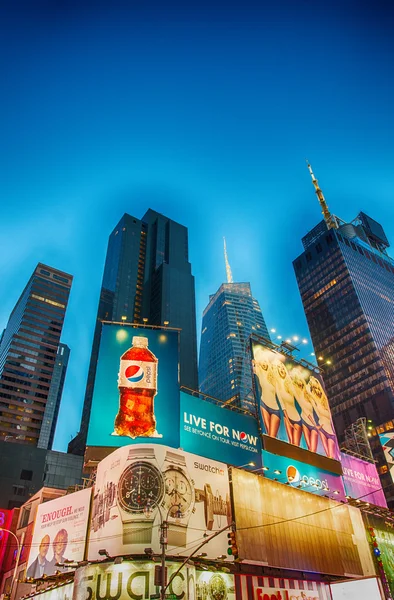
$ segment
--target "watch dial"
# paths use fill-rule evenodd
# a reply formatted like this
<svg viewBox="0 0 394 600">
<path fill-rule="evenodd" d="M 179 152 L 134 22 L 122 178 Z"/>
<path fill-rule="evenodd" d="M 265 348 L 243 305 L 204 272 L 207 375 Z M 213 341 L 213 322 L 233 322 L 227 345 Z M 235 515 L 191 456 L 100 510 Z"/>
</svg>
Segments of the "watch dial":
<svg viewBox="0 0 394 600">
<path fill-rule="evenodd" d="M 178 510 L 183 514 L 185 514 L 191 505 L 193 500 L 193 489 L 190 481 L 182 471 L 174 468 L 169 468 L 164 472 L 166 496 L 165 497 L 165 505 L 168 511 L 172 507 L 174 507 L 173 511 L 170 511 L 170 516 L 175 517 Z"/>
<path fill-rule="evenodd" d="M 222 576 L 218 574 L 214 574 L 210 580 L 209 585 L 209 592 L 211 600 L 226 600 L 227 596 L 227 589 L 226 584 Z"/>
<path fill-rule="evenodd" d="M 123 509 L 129 512 L 136 513 L 141 513 L 150 506 L 153 508 L 161 501 L 164 489 L 162 476 L 159 470 L 153 465 L 144 461 L 138 461 L 126 468 L 120 477 L 118 489 L 118 500 Z"/>
</svg>

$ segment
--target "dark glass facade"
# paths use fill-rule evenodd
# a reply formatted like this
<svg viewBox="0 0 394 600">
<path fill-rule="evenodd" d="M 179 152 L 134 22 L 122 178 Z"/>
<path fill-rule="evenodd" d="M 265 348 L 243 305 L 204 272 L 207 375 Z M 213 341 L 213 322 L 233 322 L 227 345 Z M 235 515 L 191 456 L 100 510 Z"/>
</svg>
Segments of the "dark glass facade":
<svg viewBox="0 0 394 600">
<path fill-rule="evenodd" d="M 60 343 L 58 348 L 47 401 L 38 443 L 38 448 L 51 449 L 53 444 L 57 420 L 59 412 L 62 395 L 70 354 L 70 350 L 67 345 Z"/>
<path fill-rule="evenodd" d="M 327 229 L 324 223 L 319 224 L 303 240 L 305 251 L 293 263 L 317 359 L 324 368 L 324 379 L 338 436 L 342 439 L 346 428 L 360 417 L 367 417 L 376 425 L 389 421 L 394 415 L 394 262 L 386 253 L 387 241 L 379 225 L 362 212 L 357 221 L 340 225 L 337 229 Z M 382 480 L 385 486 L 392 482 Z"/>
<path fill-rule="evenodd" d="M 252 385 L 251 356 L 249 338 L 254 333 L 269 339 L 267 328 L 258 302 L 253 297 L 249 283 L 226 283 L 221 285 L 216 294 L 211 296 L 209 303 L 203 314 L 199 368 L 200 392 L 224 401 L 236 396 L 232 404 L 237 405 L 254 412 L 255 404 Z"/>
<path fill-rule="evenodd" d="M 37 446 L 40 436 L 52 381 L 64 318 L 72 282 L 73 276 L 39 263 L 11 314 L 0 344 L 0 441 L 4 441 Z M 52 420 L 53 429 L 56 424 L 55 415 Z"/>
<path fill-rule="evenodd" d="M 180 384 L 194 390 L 198 388 L 197 367 L 195 298 L 194 279 L 188 257 L 188 235 L 187 228 L 150 209 L 141 220 L 125 214 L 110 235 L 108 245 L 98 309 L 82 415 L 80 433 L 69 443 L 69 452 L 80 454 L 84 453 L 89 422 L 101 333 L 101 321 L 109 321 L 135 323 L 142 323 L 146 320 L 149 325 L 163 326 L 168 322 L 169 326 L 181 329 L 180 340 Z"/>
</svg>

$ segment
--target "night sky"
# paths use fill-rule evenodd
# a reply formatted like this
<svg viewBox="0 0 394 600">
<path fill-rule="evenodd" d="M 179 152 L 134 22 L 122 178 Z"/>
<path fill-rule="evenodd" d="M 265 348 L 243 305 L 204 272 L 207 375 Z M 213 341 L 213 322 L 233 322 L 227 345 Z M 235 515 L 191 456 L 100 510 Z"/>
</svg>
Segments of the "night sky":
<svg viewBox="0 0 394 600">
<path fill-rule="evenodd" d="M 225 279 L 222 236 L 226 236 L 229 258 L 235 281 L 250 281 L 268 325 L 284 335 L 309 335 L 291 262 L 302 252 L 301 237 L 320 220 L 320 211 L 304 159 L 309 158 L 332 212 L 349 221 L 362 210 L 383 224 L 390 240 L 394 243 L 394 69 L 393 2 L 318 2 L 286 0 L 230 3 L 114 2 L 61 1 L 20 3 L 16 0 L 0 10 L 0 56 L 2 91 L 0 98 L 1 272 L 0 327 L 5 327 L 12 309 L 38 261 L 75 275 L 62 339 L 72 350 L 54 448 L 63 450 L 78 430 L 108 235 L 125 211 L 140 219 L 149 207 L 189 227 L 190 258 L 196 281 L 198 334 L 208 297 Z M 303 355 L 314 351 L 310 342 Z"/>
</svg>

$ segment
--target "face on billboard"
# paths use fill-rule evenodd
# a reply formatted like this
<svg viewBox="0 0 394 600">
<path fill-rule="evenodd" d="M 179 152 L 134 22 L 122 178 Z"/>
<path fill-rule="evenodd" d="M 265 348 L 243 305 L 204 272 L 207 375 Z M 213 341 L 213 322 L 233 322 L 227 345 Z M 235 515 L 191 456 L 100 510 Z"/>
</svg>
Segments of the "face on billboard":
<svg viewBox="0 0 394 600">
<path fill-rule="evenodd" d="M 168 552 L 173 555 L 187 556 L 190 545 L 202 541 L 204 532 L 208 535 L 232 523 L 227 466 L 225 464 L 164 446 L 140 444 L 120 448 L 99 463 L 97 471 L 89 541 L 89 560 L 98 559 L 98 549 L 106 548 L 111 556 L 143 552 L 146 547 L 151 547 L 156 552 L 160 552 L 160 524 L 162 519 L 168 521 Z M 227 552 L 227 532 L 225 531 L 203 547 L 205 552 L 214 558 Z"/>
<path fill-rule="evenodd" d="M 145 561 L 126 561 L 120 564 L 108 563 L 91 565 L 78 569 L 75 576 L 74 600 L 99 599 L 117 599 L 150 600 L 157 597 L 157 587 L 154 582 L 157 563 Z M 172 576 L 174 575 L 165 595 L 174 600 L 195 600 L 196 575 L 194 566 L 189 564 L 185 566 L 175 575 L 182 562 L 166 561 L 167 581 L 170 582 Z"/>
<path fill-rule="evenodd" d="M 378 473 L 374 464 L 365 461 L 348 455 L 341 452 L 341 460 L 343 471 L 343 478 L 346 495 L 354 499 L 361 499 L 366 502 L 387 508 L 387 503 L 381 485 L 380 479 Z"/>
<path fill-rule="evenodd" d="M 47 575 L 53 575 L 58 571 L 65 571 L 65 567 L 58 566 L 66 561 L 77 562 L 83 560 L 84 556 L 86 536 L 89 514 L 91 494 L 91 488 L 74 493 L 66 495 L 38 506 L 34 527 L 32 542 L 28 562 L 26 577 L 35 579 Z"/>
<path fill-rule="evenodd" d="M 254 381 L 260 421 L 264 433 L 273 437 L 311 451 L 339 460 L 339 449 L 327 397 L 321 379 L 315 373 L 299 364 L 287 356 L 272 350 L 253 340 L 252 345 Z"/>
<path fill-rule="evenodd" d="M 329 472 L 299 461 L 282 456 L 270 453 L 263 450 L 262 453 L 264 468 L 264 476 L 266 477 L 305 491 L 322 496 L 330 497 L 335 500 L 340 501 L 345 501 L 345 493 L 341 476 L 333 474 Z"/>
<path fill-rule="evenodd" d="M 237 466 L 246 465 L 250 462 L 254 463 L 253 467 L 261 467 L 261 444 L 256 420 L 250 416 L 246 416 L 185 393 L 181 392 L 180 446 L 187 451 L 211 458 L 222 458 L 226 463 Z"/>
<path fill-rule="evenodd" d="M 179 409 L 178 358 L 178 332 L 165 330 L 155 330 L 108 324 L 103 324 L 101 337 L 87 441 L 88 446 L 118 447 L 147 440 L 154 443 L 166 443 L 175 447 L 179 447 L 178 413 Z"/>
</svg>

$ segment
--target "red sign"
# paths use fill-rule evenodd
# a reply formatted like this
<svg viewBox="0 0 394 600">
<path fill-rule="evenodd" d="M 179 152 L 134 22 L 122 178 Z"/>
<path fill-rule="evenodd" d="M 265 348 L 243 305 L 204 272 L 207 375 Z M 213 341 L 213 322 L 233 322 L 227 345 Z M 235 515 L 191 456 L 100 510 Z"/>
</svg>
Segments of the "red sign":
<svg viewBox="0 0 394 600">
<path fill-rule="evenodd" d="M 4 530 L 10 529 L 12 517 L 12 510 L 0 509 L 0 569 L 1 571 L 5 550 L 7 545 L 7 541 L 9 536 L 8 532 Z"/>
</svg>

